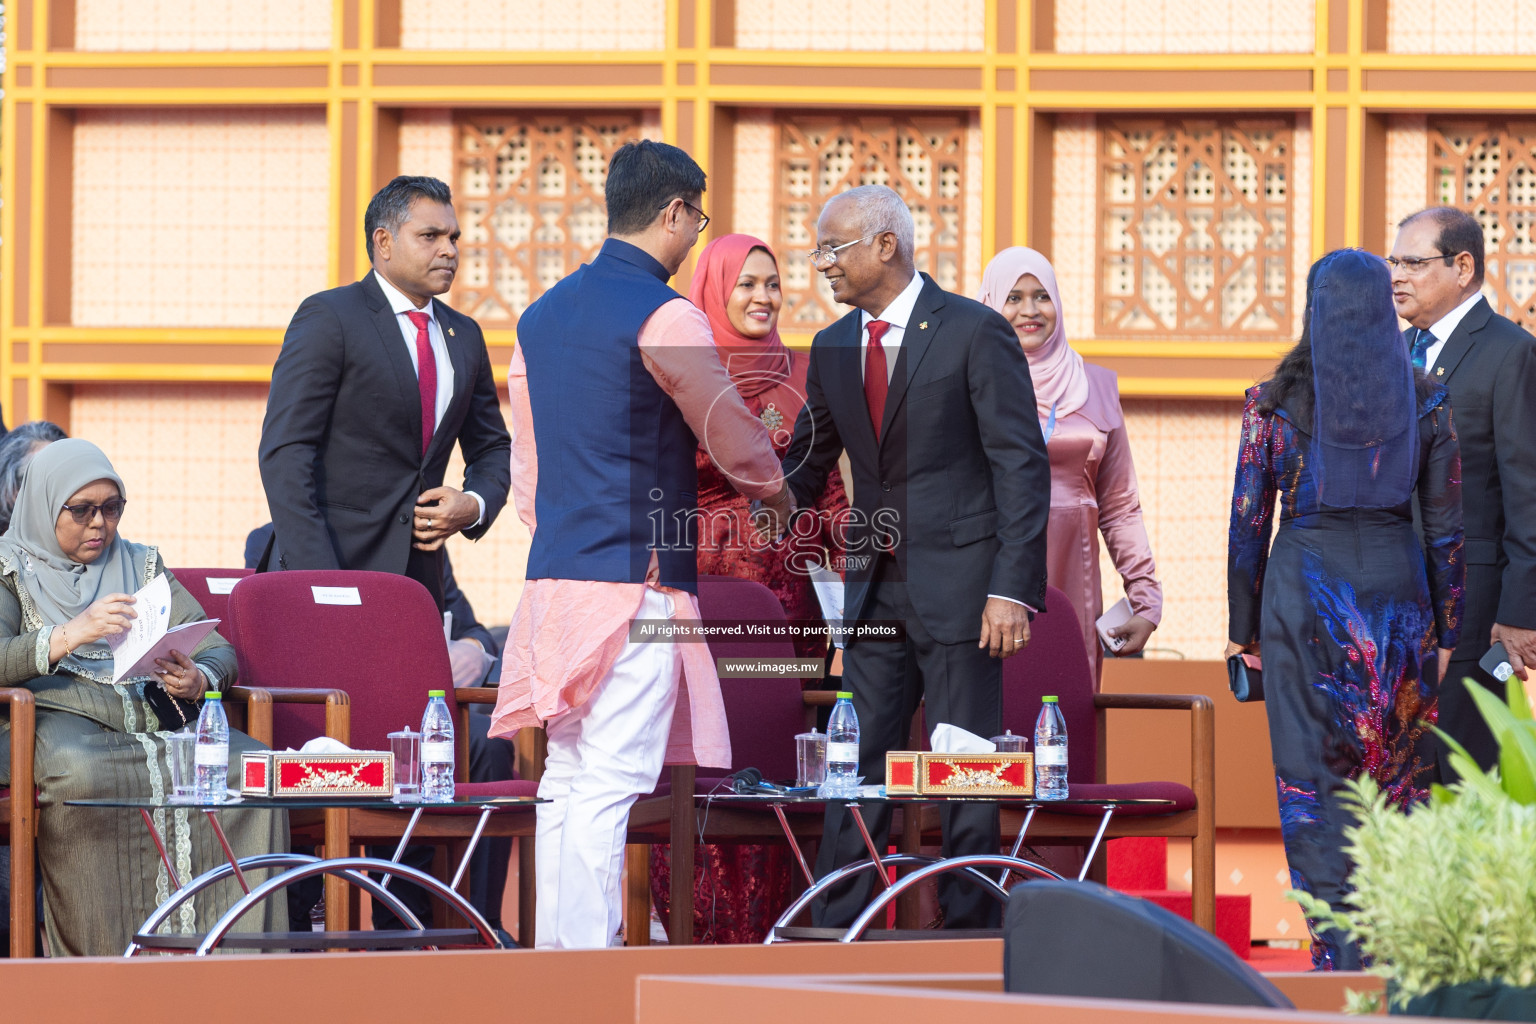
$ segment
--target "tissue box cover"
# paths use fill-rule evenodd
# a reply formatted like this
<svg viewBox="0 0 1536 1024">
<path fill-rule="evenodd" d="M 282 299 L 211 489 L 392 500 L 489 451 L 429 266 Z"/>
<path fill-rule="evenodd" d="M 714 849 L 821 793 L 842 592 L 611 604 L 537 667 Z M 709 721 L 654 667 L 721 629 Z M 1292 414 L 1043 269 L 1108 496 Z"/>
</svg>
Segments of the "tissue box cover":
<svg viewBox="0 0 1536 1024">
<path fill-rule="evenodd" d="M 886 755 L 886 780 L 885 787 L 887 795 L 917 794 L 918 790 L 918 765 L 919 753 L 910 751 L 888 751 Z"/>
<path fill-rule="evenodd" d="M 1034 788 L 1033 755 L 1027 752 L 1008 753 L 959 754 L 924 752 L 918 756 L 917 786 L 922 794 L 1021 797 L 1032 796 Z"/>
<path fill-rule="evenodd" d="M 358 751 L 345 753 L 307 753 L 291 751 L 257 751 L 242 754 L 242 795 L 281 797 L 309 797 L 342 795 L 356 797 L 388 797 L 392 795 L 393 755 L 389 752 Z"/>
</svg>

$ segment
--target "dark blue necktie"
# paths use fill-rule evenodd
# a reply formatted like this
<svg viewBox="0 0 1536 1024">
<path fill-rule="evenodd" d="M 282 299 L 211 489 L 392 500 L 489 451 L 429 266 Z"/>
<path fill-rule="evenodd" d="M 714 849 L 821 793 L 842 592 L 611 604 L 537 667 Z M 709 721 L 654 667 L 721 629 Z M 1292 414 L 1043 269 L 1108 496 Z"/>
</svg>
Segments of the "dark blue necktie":
<svg viewBox="0 0 1536 1024">
<path fill-rule="evenodd" d="M 1417 335 L 1411 350 L 1412 362 L 1415 368 L 1423 371 L 1426 367 L 1426 358 L 1428 349 L 1436 343 L 1437 339 L 1431 332 L 1425 329 L 1417 329 Z"/>
</svg>

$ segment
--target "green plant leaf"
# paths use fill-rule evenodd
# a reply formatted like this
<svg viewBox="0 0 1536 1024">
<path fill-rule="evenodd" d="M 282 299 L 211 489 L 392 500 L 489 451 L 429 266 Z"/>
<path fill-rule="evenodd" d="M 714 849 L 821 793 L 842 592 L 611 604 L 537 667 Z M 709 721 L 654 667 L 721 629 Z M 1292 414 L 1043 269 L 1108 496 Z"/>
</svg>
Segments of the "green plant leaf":
<svg viewBox="0 0 1536 1024">
<path fill-rule="evenodd" d="M 1438 805 L 1447 804 L 1453 802 L 1456 798 L 1455 793 L 1440 783 L 1436 782 L 1431 784 L 1430 792 L 1432 802 Z"/>
<path fill-rule="evenodd" d="M 1506 694 L 1507 704 L 1514 718 L 1528 722 L 1534 720 L 1523 684 L 1517 676 L 1511 675 L 1506 684 Z"/>
<path fill-rule="evenodd" d="M 1522 804 L 1536 803 L 1536 733 L 1529 727 L 1533 724 L 1528 721 L 1517 721 L 1500 739 L 1500 774 L 1504 791 L 1513 799 Z"/>
</svg>

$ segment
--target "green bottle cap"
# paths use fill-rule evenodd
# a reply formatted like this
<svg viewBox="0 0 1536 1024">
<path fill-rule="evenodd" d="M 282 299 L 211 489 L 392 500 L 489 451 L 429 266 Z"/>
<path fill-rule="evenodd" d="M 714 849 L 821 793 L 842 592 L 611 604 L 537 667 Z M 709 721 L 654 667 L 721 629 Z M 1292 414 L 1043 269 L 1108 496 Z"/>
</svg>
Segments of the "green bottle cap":
<svg viewBox="0 0 1536 1024">
<path fill-rule="evenodd" d="M 222 700 L 222 694 L 218 691 L 210 691 L 205 692 L 205 700 Z"/>
<path fill-rule="evenodd" d="M 1041 700 L 1045 703 L 1058 703 L 1058 696 L 1043 696 Z"/>
<path fill-rule="evenodd" d="M 852 693 L 848 691 L 839 691 L 835 693 L 838 700 L 844 699 L 851 700 L 852 696 Z"/>
<path fill-rule="evenodd" d="M 435 697 L 440 698 L 445 697 L 445 691 L 441 690 L 429 690 L 428 693 L 429 698 Z"/>
</svg>

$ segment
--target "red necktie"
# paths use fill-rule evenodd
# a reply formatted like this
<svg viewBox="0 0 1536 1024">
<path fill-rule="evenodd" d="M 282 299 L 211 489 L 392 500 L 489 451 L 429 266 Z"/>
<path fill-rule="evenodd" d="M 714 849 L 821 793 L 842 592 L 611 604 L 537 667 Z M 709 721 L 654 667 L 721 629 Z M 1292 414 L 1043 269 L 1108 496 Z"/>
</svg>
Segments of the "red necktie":
<svg viewBox="0 0 1536 1024">
<path fill-rule="evenodd" d="M 887 359 L 880 340 L 890 327 L 889 323 L 873 319 L 868 325 L 869 341 L 866 351 L 864 379 L 864 390 L 876 439 L 879 439 L 889 386 Z"/>
<path fill-rule="evenodd" d="M 417 328 L 416 346 L 417 354 L 418 378 L 422 428 L 422 454 L 426 453 L 435 428 L 437 384 L 437 374 L 434 355 L 430 343 L 428 330 L 429 318 L 426 313 L 419 311 L 408 311 L 406 315 Z"/>
</svg>

